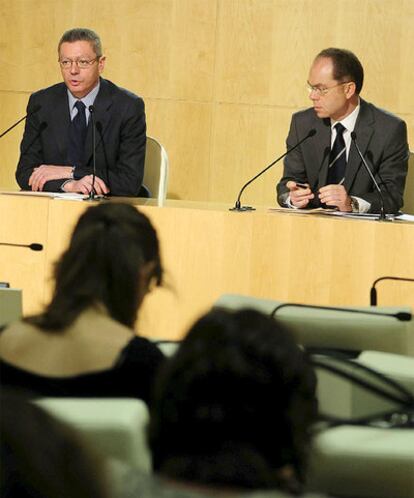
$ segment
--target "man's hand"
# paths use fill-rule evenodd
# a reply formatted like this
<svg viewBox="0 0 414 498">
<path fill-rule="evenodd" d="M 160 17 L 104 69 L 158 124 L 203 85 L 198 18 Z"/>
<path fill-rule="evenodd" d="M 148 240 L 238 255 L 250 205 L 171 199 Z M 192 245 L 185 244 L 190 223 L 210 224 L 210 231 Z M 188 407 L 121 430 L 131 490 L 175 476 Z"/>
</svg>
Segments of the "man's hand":
<svg viewBox="0 0 414 498">
<path fill-rule="evenodd" d="M 322 187 L 319 191 L 319 198 L 321 202 L 329 206 L 337 207 L 339 211 L 346 212 L 352 212 L 351 197 L 347 193 L 343 185 L 333 184 Z"/>
<path fill-rule="evenodd" d="M 78 180 L 73 180 L 66 183 L 62 189 L 66 192 L 89 194 L 92 190 L 92 183 L 93 175 L 87 175 Z M 109 193 L 109 189 L 103 180 L 97 176 L 95 176 L 94 190 L 97 195 L 103 195 Z"/>
<path fill-rule="evenodd" d="M 288 181 L 286 185 L 290 192 L 290 203 L 294 206 L 298 208 L 304 208 L 308 205 L 309 201 L 313 199 L 314 195 L 310 189 L 308 183 L 306 188 L 297 186 L 296 182 L 292 181 Z"/>
<path fill-rule="evenodd" d="M 62 179 L 71 178 L 72 172 L 72 166 L 45 165 L 40 165 L 34 169 L 29 179 L 29 185 L 32 189 L 32 191 L 42 191 L 45 183 L 51 180 L 55 180 Z"/>
</svg>

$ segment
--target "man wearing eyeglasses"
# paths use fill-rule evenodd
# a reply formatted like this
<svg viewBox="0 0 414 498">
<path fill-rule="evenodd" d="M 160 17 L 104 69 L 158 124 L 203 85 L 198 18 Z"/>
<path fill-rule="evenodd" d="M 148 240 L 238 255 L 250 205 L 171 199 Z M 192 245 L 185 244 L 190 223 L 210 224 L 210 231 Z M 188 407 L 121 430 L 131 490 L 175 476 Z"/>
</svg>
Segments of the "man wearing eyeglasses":
<svg viewBox="0 0 414 498">
<path fill-rule="evenodd" d="M 357 57 L 350 51 L 330 47 L 319 53 L 311 66 L 308 80 L 309 94 L 313 107 L 293 115 L 287 142 L 288 150 L 312 130 L 317 133 L 285 157 L 283 177 L 277 187 L 278 203 L 284 207 L 303 208 L 330 207 L 344 212 L 379 213 L 384 208 L 384 212 L 397 213 L 403 203 L 403 195 L 409 155 L 406 124 L 399 118 L 367 102 L 360 98 L 364 75 L 363 68 Z M 382 193 L 383 203 L 372 179 L 364 166 L 357 150 L 357 143 Z"/>
<path fill-rule="evenodd" d="M 59 42 L 58 54 L 63 82 L 32 94 L 29 100 L 27 111 L 29 115 L 26 123 L 16 175 L 19 186 L 25 190 L 90 194 L 93 190 L 97 195 L 109 194 L 121 196 L 133 196 L 142 195 L 142 184 L 144 168 L 146 137 L 146 125 L 144 103 L 141 98 L 100 77 L 105 65 L 105 60 L 98 35 L 89 29 L 78 28 L 66 31 Z M 93 177 L 93 118 L 95 122 L 96 177 Z"/>
</svg>

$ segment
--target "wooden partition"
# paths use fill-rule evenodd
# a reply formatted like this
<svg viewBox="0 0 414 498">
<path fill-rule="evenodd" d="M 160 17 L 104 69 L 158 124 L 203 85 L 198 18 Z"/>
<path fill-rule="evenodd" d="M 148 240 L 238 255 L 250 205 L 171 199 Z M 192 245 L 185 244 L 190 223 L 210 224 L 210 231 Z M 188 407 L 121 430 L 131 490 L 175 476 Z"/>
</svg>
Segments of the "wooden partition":
<svg viewBox="0 0 414 498">
<path fill-rule="evenodd" d="M 248 213 L 229 212 L 228 206 L 179 201 L 170 201 L 163 207 L 132 201 L 149 216 L 158 232 L 166 275 L 166 285 L 150 294 L 146 299 L 137 328 L 141 334 L 161 338 L 180 338 L 195 318 L 205 311 L 224 293 L 236 293 L 292 302 L 329 305 L 369 305 L 369 288 L 375 279 L 384 275 L 414 277 L 414 259 L 411 254 L 414 243 L 414 224 L 404 223 L 341 219 L 323 216 L 270 212 L 264 208 Z M 50 297 L 52 267 L 67 245 L 71 231 L 79 216 L 91 203 L 0 195 L 0 212 L 5 223 L 1 225 L 0 240 L 21 243 L 39 242 L 44 244 L 44 252 L 34 253 L 30 250 L 0 247 L 0 280 L 8 280 L 12 286 L 23 288 L 24 313 L 37 312 Z M 414 284 L 399 284 L 384 282 L 378 289 L 378 302 L 383 305 L 414 305 Z"/>
<path fill-rule="evenodd" d="M 329 46 L 345 47 L 355 51 L 364 65 L 366 74 L 363 97 L 407 120 L 410 140 L 414 140 L 414 101 L 412 91 L 414 59 L 414 2 L 410 0 L 320 0 L 316 3 L 305 0 L 0 0 L 0 56 L 2 63 L 0 78 L 0 131 L 23 115 L 29 94 L 60 80 L 56 50 L 57 42 L 64 30 L 81 25 L 91 27 L 101 35 L 107 60 L 104 76 L 145 97 L 149 134 L 158 138 L 167 149 L 170 159 L 169 198 L 221 202 L 233 202 L 242 184 L 283 152 L 291 114 L 308 105 L 306 82 L 309 66 L 316 53 Z M 15 187 L 14 173 L 23 126 L 19 125 L 11 134 L 0 141 L 0 187 Z M 275 184 L 282 170 L 276 166 L 246 191 L 245 199 L 255 204 L 270 205 L 275 204 Z"/>
</svg>

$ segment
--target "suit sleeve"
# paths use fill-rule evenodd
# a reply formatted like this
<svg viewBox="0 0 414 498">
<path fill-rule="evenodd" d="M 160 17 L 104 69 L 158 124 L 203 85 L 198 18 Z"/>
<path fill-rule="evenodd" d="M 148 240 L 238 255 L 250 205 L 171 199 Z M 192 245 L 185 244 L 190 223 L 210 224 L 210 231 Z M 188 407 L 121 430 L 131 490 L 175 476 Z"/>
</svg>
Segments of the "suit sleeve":
<svg viewBox="0 0 414 498">
<path fill-rule="evenodd" d="M 26 120 L 24 132 L 20 147 L 20 156 L 16 171 L 16 179 L 18 184 L 22 190 L 30 190 L 29 181 L 34 169 L 40 165 L 46 163 L 44 144 L 44 140 L 47 140 L 46 136 L 50 136 L 50 128 L 48 131 L 48 122 L 41 110 L 32 114 L 33 110 L 38 104 L 38 100 L 34 94 L 29 99 L 27 110 L 27 114 L 31 114 Z M 43 191 L 52 192 L 59 192 L 61 185 L 68 179 L 64 177 L 62 179 L 52 180 L 45 183 Z M 58 165 L 60 160 L 56 160 Z"/>
<path fill-rule="evenodd" d="M 39 113 L 37 112 L 28 117 L 25 124 L 25 128 L 20 147 L 20 156 L 16 172 L 16 180 L 21 189 L 26 190 L 31 190 L 31 189 L 28 183 L 34 168 L 43 163 L 43 156 L 41 138 L 43 128 L 39 119 Z M 32 95 L 29 99 L 27 110 L 27 115 L 32 112 L 36 105 L 34 96 Z"/>
<path fill-rule="evenodd" d="M 406 124 L 403 120 L 398 120 L 397 124 L 391 128 L 387 134 L 386 141 L 383 148 L 381 157 L 376 158 L 368 157 L 374 164 L 374 168 L 376 172 L 376 178 L 382 191 L 384 202 L 385 211 L 389 213 L 395 213 L 399 211 L 403 204 L 403 197 L 406 178 L 408 167 L 409 151 L 407 139 L 407 129 Z M 359 195 L 364 199 L 371 204 L 369 212 L 380 212 L 381 205 L 379 197 L 377 192 L 374 189 L 371 193 Z"/>
<path fill-rule="evenodd" d="M 106 181 L 112 195 L 121 196 L 138 196 L 143 181 L 146 143 L 146 126 L 145 109 L 143 100 L 138 97 L 130 101 L 125 111 L 119 127 L 119 142 L 115 161 L 107 161 L 106 175 Z M 102 139 L 105 149 L 105 132 Z"/>
<path fill-rule="evenodd" d="M 296 181 L 304 183 L 309 182 L 306 174 L 305 163 L 301 146 L 300 146 L 285 156 L 283 175 L 277 186 L 277 198 L 278 202 L 281 206 L 286 207 L 286 201 L 289 195 L 289 190 L 286 186 L 287 181 Z M 299 140 L 295 117 L 293 115 L 291 122 L 289 133 L 286 141 L 287 149 L 288 150 L 297 144 Z"/>
</svg>

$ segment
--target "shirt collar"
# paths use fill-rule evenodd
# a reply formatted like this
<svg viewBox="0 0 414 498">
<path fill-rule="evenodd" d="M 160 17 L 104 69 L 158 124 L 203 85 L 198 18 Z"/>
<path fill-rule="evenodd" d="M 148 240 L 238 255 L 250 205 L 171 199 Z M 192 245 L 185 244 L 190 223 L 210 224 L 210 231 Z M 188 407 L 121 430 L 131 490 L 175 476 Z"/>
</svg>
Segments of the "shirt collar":
<svg viewBox="0 0 414 498">
<path fill-rule="evenodd" d="M 78 100 L 82 101 L 84 103 L 87 110 L 89 109 L 89 106 L 93 105 L 100 88 L 100 81 L 99 79 L 97 84 L 87 95 L 80 99 L 74 97 L 72 93 L 67 88 L 67 92 L 69 101 L 69 107 L 70 111 L 72 111 L 75 104 Z"/>
<path fill-rule="evenodd" d="M 358 99 L 358 104 L 356 107 L 350 114 L 340 121 L 335 121 L 331 119 L 331 129 L 333 129 L 335 125 L 339 122 L 345 127 L 347 131 L 351 132 L 354 130 L 355 126 L 360 110 L 360 99 Z"/>
</svg>

